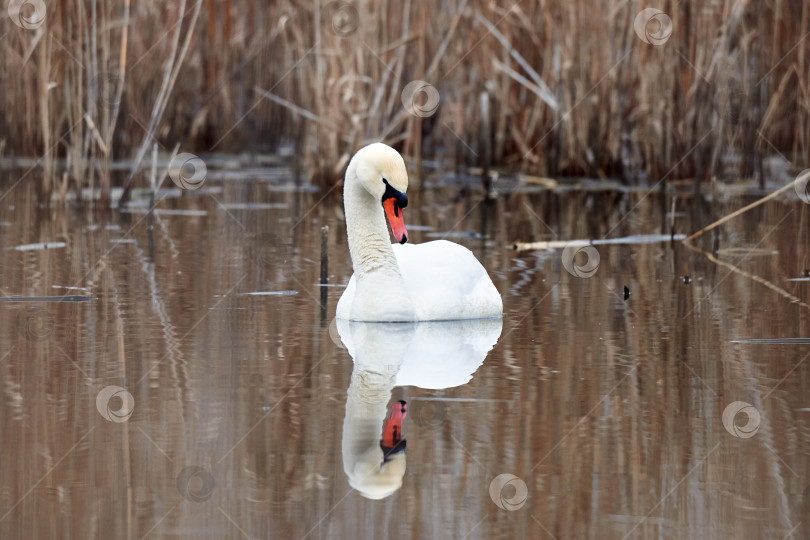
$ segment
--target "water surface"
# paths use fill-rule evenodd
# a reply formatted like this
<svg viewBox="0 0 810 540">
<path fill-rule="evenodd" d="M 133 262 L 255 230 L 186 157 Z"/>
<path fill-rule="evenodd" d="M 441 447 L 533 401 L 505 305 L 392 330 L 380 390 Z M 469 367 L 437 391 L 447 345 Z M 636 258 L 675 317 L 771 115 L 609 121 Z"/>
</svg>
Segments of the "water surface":
<svg viewBox="0 0 810 540">
<path fill-rule="evenodd" d="M 336 303 L 351 274 L 339 189 L 328 195 L 292 189 L 280 179 L 230 182 L 227 176 L 211 180 L 202 190 L 162 200 L 151 221 L 142 205 L 126 215 L 34 206 L 31 183 L 21 184 L 0 200 L 0 291 L 6 297 L 90 297 L 88 301 L 0 301 L 0 538 L 290 538 L 458 539 L 541 538 L 805 538 L 810 534 L 810 346 L 799 338 L 810 337 L 810 283 L 797 280 L 810 265 L 809 207 L 796 200 L 772 201 L 698 239 L 695 251 L 677 242 L 596 244 L 599 262 L 591 277 L 576 277 L 564 267 L 561 249 L 517 252 L 509 247 L 516 241 L 592 239 L 691 232 L 756 199 L 741 194 L 713 199 L 695 194 L 565 190 L 504 193 L 493 203 L 480 203 L 477 186 L 434 188 L 411 193 L 405 216 L 413 243 L 445 236 L 470 248 L 486 267 L 504 298 L 505 315 L 495 343 L 448 349 L 446 365 L 429 356 L 440 349 L 429 331 L 410 349 L 416 329 L 365 332 L 365 348 L 345 348 L 333 318 Z M 375 427 L 400 398 L 409 404 L 402 427 L 407 444 L 395 489 L 376 501 L 350 486 L 343 445 L 361 429 L 374 451 Z M 329 286 L 319 287 L 321 226 L 329 225 Z M 355 429 L 360 414 L 384 415 Z M 350 385 L 361 379 L 367 391 L 350 394 Z M 581 253 L 573 266 L 587 265 Z"/>
</svg>

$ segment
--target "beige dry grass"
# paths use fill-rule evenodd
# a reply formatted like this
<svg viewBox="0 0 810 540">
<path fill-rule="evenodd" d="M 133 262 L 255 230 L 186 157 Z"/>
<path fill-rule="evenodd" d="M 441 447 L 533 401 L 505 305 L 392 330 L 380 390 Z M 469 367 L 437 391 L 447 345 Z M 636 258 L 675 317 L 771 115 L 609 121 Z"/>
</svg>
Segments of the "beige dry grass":
<svg viewBox="0 0 810 540">
<path fill-rule="evenodd" d="M 710 2 L 662 2 L 660 7 L 672 20 L 672 34 L 662 46 L 647 44 L 634 32 L 634 18 L 646 6 L 636 2 L 520 1 L 513 5 L 480 0 L 351 2 L 198 0 L 177 3 L 90 0 L 46 3 L 45 23 L 37 29 L 18 28 L 9 17 L 0 17 L 0 108 L 0 146 L 7 155 L 42 156 L 42 196 L 58 188 L 56 178 L 65 178 L 72 186 L 109 188 L 111 159 L 134 161 L 132 182 L 146 185 L 140 161 L 155 138 L 167 150 L 179 142 L 184 152 L 274 152 L 279 145 L 293 145 L 312 181 L 335 182 L 349 155 L 365 142 L 384 139 L 420 162 L 422 155 L 460 165 L 515 167 L 528 174 L 617 177 L 629 182 L 667 178 L 753 177 L 762 172 L 761 156 L 782 152 L 798 169 L 806 167 L 810 149 L 810 71 L 808 65 L 810 6 L 807 2 L 718 0 Z M 412 80 L 425 80 L 438 90 L 441 101 L 434 115 L 416 116 L 403 108 L 401 91 Z"/>
</svg>

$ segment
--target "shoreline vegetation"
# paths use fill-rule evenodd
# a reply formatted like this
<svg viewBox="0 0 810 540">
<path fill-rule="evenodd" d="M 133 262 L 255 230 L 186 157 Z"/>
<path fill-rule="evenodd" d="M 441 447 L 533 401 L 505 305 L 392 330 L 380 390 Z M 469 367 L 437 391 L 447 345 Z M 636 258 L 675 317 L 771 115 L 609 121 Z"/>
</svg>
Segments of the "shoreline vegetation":
<svg viewBox="0 0 810 540">
<path fill-rule="evenodd" d="M 320 185 L 334 185 L 352 154 L 364 144 L 381 139 L 410 157 L 419 171 L 423 157 L 452 167 L 477 168 L 485 179 L 490 168 L 507 168 L 538 177 L 588 176 L 634 184 L 693 178 L 698 181 L 758 178 L 764 186 L 766 157 L 781 154 L 796 172 L 810 165 L 810 3 L 781 1 L 661 2 L 659 15 L 646 19 L 640 2 L 522 1 L 511 7 L 476 0 L 373 2 L 182 0 L 178 3 L 90 0 L 22 5 L 22 26 L 9 17 L 0 17 L 0 108 L 0 157 L 35 157 L 40 200 L 50 200 L 51 194 L 93 188 L 101 191 L 100 205 L 110 204 L 111 177 L 128 189 L 150 187 L 150 157 L 159 153 L 273 154 L 289 148 L 305 180 Z M 112 174 L 112 162 L 130 161 L 126 172 Z"/>
</svg>

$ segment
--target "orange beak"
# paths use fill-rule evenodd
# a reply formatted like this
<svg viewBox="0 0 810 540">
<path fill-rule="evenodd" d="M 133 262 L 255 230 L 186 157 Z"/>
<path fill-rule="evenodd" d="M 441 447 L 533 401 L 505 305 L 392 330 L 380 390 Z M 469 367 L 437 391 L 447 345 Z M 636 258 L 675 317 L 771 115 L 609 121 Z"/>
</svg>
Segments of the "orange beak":
<svg viewBox="0 0 810 540">
<path fill-rule="evenodd" d="M 403 244 L 407 242 L 408 236 L 404 221 L 403 213 L 403 209 L 398 206 L 395 198 L 389 198 L 382 202 L 393 235 L 398 243 Z"/>
</svg>

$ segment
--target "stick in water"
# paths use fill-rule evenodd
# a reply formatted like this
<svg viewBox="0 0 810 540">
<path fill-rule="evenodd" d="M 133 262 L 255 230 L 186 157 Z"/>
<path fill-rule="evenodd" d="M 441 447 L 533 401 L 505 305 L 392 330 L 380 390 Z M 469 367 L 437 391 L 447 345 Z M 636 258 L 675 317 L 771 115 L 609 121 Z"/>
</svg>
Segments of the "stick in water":
<svg viewBox="0 0 810 540">
<path fill-rule="evenodd" d="M 326 285 L 328 278 L 328 237 L 329 227 L 324 225 L 321 229 L 321 257 L 320 284 L 322 285 Z M 326 320 L 328 295 L 327 288 L 323 286 L 320 292 L 320 311 L 321 325 L 324 326 Z"/>
<path fill-rule="evenodd" d="M 774 192 L 722 218 L 692 234 L 682 242 L 689 243 L 692 239 L 696 238 L 737 216 L 753 208 L 762 204 L 799 184 L 801 182 L 807 182 L 810 178 L 810 169 L 806 173 L 799 176 L 792 182 L 786 185 Z"/>
<path fill-rule="evenodd" d="M 320 284 L 326 284 L 328 280 L 328 237 L 329 227 L 324 225 L 321 229 L 321 257 L 320 280 Z"/>
</svg>

